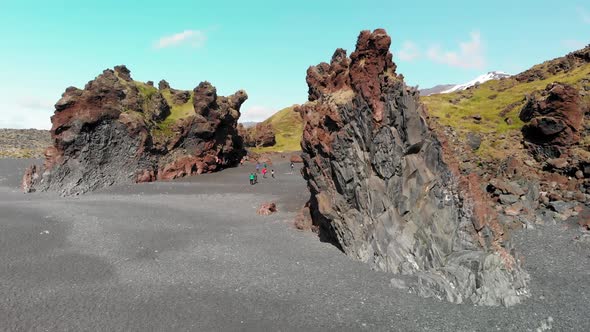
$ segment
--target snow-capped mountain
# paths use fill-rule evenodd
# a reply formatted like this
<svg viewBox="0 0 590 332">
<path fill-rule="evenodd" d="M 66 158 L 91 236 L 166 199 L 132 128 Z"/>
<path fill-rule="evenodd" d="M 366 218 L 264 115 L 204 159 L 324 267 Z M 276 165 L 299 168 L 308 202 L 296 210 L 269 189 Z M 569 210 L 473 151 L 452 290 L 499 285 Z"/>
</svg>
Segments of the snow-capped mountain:
<svg viewBox="0 0 590 332">
<path fill-rule="evenodd" d="M 463 84 L 456 85 L 439 93 L 451 93 L 457 91 L 465 90 L 477 84 L 480 84 L 490 80 L 500 79 L 512 76 L 503 72 L 497 71 L 493 71 L 479 76 L 473 80 Z"/>
</svg>

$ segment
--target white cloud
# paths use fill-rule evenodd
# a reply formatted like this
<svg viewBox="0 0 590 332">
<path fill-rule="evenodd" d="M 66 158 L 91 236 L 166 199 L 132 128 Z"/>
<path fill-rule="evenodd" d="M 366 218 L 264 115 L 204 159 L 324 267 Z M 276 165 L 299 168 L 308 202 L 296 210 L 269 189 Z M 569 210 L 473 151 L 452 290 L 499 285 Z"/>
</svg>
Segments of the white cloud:
<svg viewBox="0 0 590 332">
<path fill-rule="evenodd" d="M 585 8 L 580 6 L 580 7 L 576 8 L 579 13 L 583 22 L 587 24 L 590 24 L 590 12 L 588 12 Z"/>
<path fill-rule="evenodd" d="M 171 35 L 160 38 L 155 44 L 155 48 L 159 49 L 183 45 L 189 45 L 196 48 L 204 46 L 207 39 L 205 32 L 201 30 L 185 30 L 185 31 Z"/>
<path fill-rule="evenodd" d="M 569 49 L 573 50 L 577 50 L 583 48 L 588 44 L 579 40 L 569 39 L 566 40 L 563 40 L 561 41 L 562 45 Z"/>
<path fill-rule="evenodd" d="M 436 62 L 449 65 L 449 66 L 470 69 L 482 69 L 485 65 L 486 61 L 483 52 L 483 48 L 480 33 L 476 31 L 470 34 L 471 40 L 467 42 L 461 42 L 459 45 L 459 51 L 444 51 L 437 45 L 430 47 L 427 53 L 428 58 Z"/>
<path fill-rule="evenodd" d="M 30 96 L 22 98 L 17 102 L 19 106 L 25 109 L 29 109 L 33 110 L 44 109 L 53 110 L 54 108 L 54 102 L 46 99 L 42 99 L 35 97 Z"/>
<path fill-rule="evenodd" d="M 42 129 L 51 129 L 51 123 L 50 118 L 53 113 L 53 110 L 34 110 L 16 107 L 12 109 L 9 114 L 3 114 L 0 118 L 0 128 L 27 129 L 31 128 Z"/>
<path fill-rule="evenodd" d="M 240 122 L 245 122 L 252 121 L 259 122 L 265 120 L 276 112 L 276 109 L 271 108 L 266 106 L 256 105 L 247 108 L 241 112 Z"/>
<path fill-rule="evenodd" d="M 17 96 L 12 100 L 0 100 L 0 128 L 29 129 L 27 128 L 48 129 L 51 127 L 50 117 L 54 114 L 54 101 L 49 98 L 45 98 L 37 96 Z"/>
<path fill-rule="evenodd" d="M 417 45 L 411 41 L 407 41 L 403 43 L 402 48 L 397 54 L 397 56 L 400 60 L 405 61 L 412 61 L 420 57 L 420 52 Z"/>
</svg>

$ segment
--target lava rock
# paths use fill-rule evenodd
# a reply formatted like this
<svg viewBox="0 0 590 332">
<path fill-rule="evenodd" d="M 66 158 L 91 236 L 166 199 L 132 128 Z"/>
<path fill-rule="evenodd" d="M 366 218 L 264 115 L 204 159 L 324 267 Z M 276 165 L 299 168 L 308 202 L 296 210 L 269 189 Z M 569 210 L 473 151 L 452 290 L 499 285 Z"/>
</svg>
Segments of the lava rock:
<svg viewBox="0 0 590 332">
<path fill-rule="evenodd" d="M 275 203 L 271 202 L 267 202 L 262 204 L 257 211 L 257 214 L 262 215 L 269 215 L 274 213 L 277 212 L 277 208 Z"/>
<path fill-rule="evenodd" d="M 566 147 L 579 142 L 583 122 L 584 112 L 581 99 L 578 90 L 574 87 L 566 84 L 558 83 L 552 83 L 547 86 L 540 98 L 533 96 L 529 97 L 525 105 L 521 110 L 519 116 L 522 121 L 527 122 L 521 130 L 525 140 L 529 143 L 528 147 L 531 152 L 539 158 L 555 158 L 560 156 L 561 152 L 561 148 Z"/>
<path fill-rule="evenodd" d="M 499 197 L 499 201 L 503 204 L 507 205 L 515 203 L 519 201 L 519 197 L 515 195 L 511 195 L 509 194 L 507 195 L 500 195 Z"/>
<path fill-rule="evenodd" d="M 171 89 L 171 95 L 172 103 L 176 105 L 182 105 L 188 102 L 190 98 L 191 95 L 189 91 L 185 91 L 173 89 Z"/>
<path fill-rule="evenodd" d="M 563 158 L 554 158 L 552 159 L 548 159 L 547 162 L 550 166 L 556 169 L 565 169 L 568 165 L 567 159 Z"/>
<path fill-rule="evenodd" d="M 525 194 L 525 191 L 515 182 L 507 181 L 503 181 L 499 179 L 492 179 L 489 183 L 491 187 L 496 189 L 500 191 L 501 193 L 506 194 L 512 194 L 517 196 L 521 196 Z"/>
<path fill-rule="evenodd" d="M 108 69 L 87 84 L 83 90 L 71 87 L 67 89 L 55 106 L 55 112 L 51 119 L 51 136 L 53 144 L 45 152 L 44 169 L 30 168 L 23 177 L 23 190 L 55 191 L 63 195 L 75 195 L 117 184 L 153 181 L 157 179 L 165 180 L 190 175 L 217 171 L 225 167 L 235 166 L 245 154 L 242 141 L 237 132 L 240 105 L 246 100 L 247 96 L 242 90 L 229 97 L 214 96 L 213 101 L 207 96 L 207 104 L 213 112 L 205 116 L 196 111 L 173 124 L 163 123 L 170 113 L 170 106 L 162 94 L 155 87 L 145 92 L 145 86 L 138 87 L 126 66 L 118 66 L 113 70 Z M 164 80 L 159 83 L 160 90 L 170 87 Z M 195 96 L 195 103 L 201 103 L 202 96 Z"/>
<path fill-rule="evenodd" d="M 475 151 L 476 150 L 480 148 L 482 140 L 480 135 L 473 133 L 468 133 L 467 136 L 467 142 L 471 149 Z"/>
<path fill-rule="evenodd" d="M 240 135 L 243 137 L 244 143 L 247 147 L 265 147 L 274 146 L 276 143 L 276 134 L 274 129 L 271 124 L 259 123 L 254 126 L 247 128 L 240 124 L 239 127 Z"/>
<path fill-rule="evenodd" d="M 170 87 L 169 83 L 165 80 L 161 80 L 158 84 L 158 89 L 161 90 L 170 89 Z"/>
<path fill-rule="evenodd" d="M 477 175 L 462 176 L 458 170 L 458 161 L 448 165 L 444 159 L 453 157 L 452 148 L 443 146 L 429 129 L 422 115 L 418 91 L 405 85 L 402 76 L 397 74 L 389 48 L 391 39 L 383 29 L 361 32 L 354 52 L 348 58 L 342 49 L 336 50 L 330 62 L 308 68 L 306 80 L 309 88 L 309 102 L 297 108 L 304 120 L 302 143 L 303 172 L 311 194 L 309 205 L 314 224 L 319 228 L 320 238 L 334 243 L 349 256 L 369 264 L 376 269 L 395 273 L 412 274 L 420 279 L 414 290 L 422 296 L 442 298 L 456 303 L 469 302 L 485 305 L 511 305 L 519 302 L 526 294 L 528 275 L 504 247 L 510 246 L 503 238 L 503 227 L 499 223 Z"/>
</svg>

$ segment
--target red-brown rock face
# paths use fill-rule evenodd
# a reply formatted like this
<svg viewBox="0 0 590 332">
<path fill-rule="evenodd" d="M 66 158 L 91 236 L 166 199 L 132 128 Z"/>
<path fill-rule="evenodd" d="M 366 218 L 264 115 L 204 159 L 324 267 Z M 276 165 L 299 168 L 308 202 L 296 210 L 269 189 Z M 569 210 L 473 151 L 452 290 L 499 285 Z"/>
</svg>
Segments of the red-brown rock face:
<svg viewBox="0 0 590 332">
<path fill-rule="evenodd" d="M 579 142 L 580 138 L 580 131 L 583 125 L 584 111 L 582 107 L 581 99 L 577 89 L 565 84 L 555 83 L 547 86 L 540 99 L 534 97 L 530 98 L 520 113 L 520 119 L 528 123 L 522 129 L 524 139 L 534 145 L 541 146 L 535 150 L 545 150 L 546 154 L 542 157 L 559 157 L 559 153 L 560 147 L 563 148 Z"/>
<path fill-rule="evenodd" d="M 64 195 L 78 194 L 115 184 L 153 181 L 157 179 L 171 179 L 183 176 L 215 171 L 236 165 L 245 153 L 237 129 L 240 105 L 248 98 L 244 90 L 228 97 L 217 96 L 215 88 L 209 82 L 202 82 L 192 92 L 171 89 L 165 81 L 159 82 L 160 91 L 152 86 L 132 80 L 129 70 L 124 66 L 118 66 L 113 70 L 106 70 L 82 90 L 72 87 L 67 89 L 55 106 L 55 114 L 51 117 L 53 146 L 47 149 L 44 170 L 40 172 L 41 176 L 32 167 L 25 175 L 25 191 L 40 190 L 57 191 Z M 179 111 L 174 107 L 193 108 L 193 114 L 170 114 Z"/>
<path fill-rule="evenodd" d="M 263 147 L 274 146 L 276 143 L 276 136 L 275 131 L 271 124 L 259 123 L 254 126 L 247 128 L 240 124 L 238 128 L 242 137 L 244 141 L 245 146 L 250 147 Z"/>
<path fill-rule="evenodd" d="M 446 299 L 455 302 L 470 302 L 489 305 L 518 303 L 526 293 L 527 275 L 508 252 L 502 238 L 502 230 L 494 220 L 495 215 L 484 195 L 477 176 L 459 177 L 456 166 L 445 161 L 446 151 L 422 119 L 417 90 L 405 86 L 402 75 L 397 75 L 389 48 L 391 40 L 383 29 L 361 32 L 354 52 L 347 59 L 345 50 L 337 49 L 330 64 L 322 63 L 308 69 L 309 102 L 299 108 L 304 121 L 302 142 L 304 167 L 303 171 L 311 194 L 309 209 L 314 223 L 320 230 L 320 236 L 337 244 L 347 255 L 370 264 L 376 269 L 418 276 L 413 287 L 418 294 Z"/>
</svg>

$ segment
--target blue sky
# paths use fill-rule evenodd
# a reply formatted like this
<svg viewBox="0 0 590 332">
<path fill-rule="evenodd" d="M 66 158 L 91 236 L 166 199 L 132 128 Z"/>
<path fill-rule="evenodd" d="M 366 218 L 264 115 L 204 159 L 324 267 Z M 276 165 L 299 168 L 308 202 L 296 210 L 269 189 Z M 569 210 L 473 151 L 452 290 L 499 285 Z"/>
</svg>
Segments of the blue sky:
<svg viewBox="0 0 590 332">
<path fill-rule="evenodd" d="M 105 69 L 120 64 L 127 64 L 136 80 L 157 82 L 163 78 L 179 89 L 191 89 L 204 79 L 212 82 L 223 96 L 244 88 L 250 97 L 242 109 L 242 121 L 262 120 L 277 110 L 295 103 L 303 103 L 307 97 L 305 74 L 307 67 L 329 59 L 337 47 L 353 50 L 359 30 L 384 27 L 392 37 L 392 51 L 400 73 L 404 74 L 408 84 L 428 87 L 441 83 L 463 83 L 486 71 L 496 70 L 517 73 L 537 63 L 563 55 L 590 42 L 590 4 L 585 1 L 504 0 L 486 1 L 388 1 L 382 0 L 298 1 L 148 1 L 58 1 L 0 0 L 0 127 L 27 128 L 49 128 L 53 106 L 67 86 L 82 87 Z"/>
</svg>

